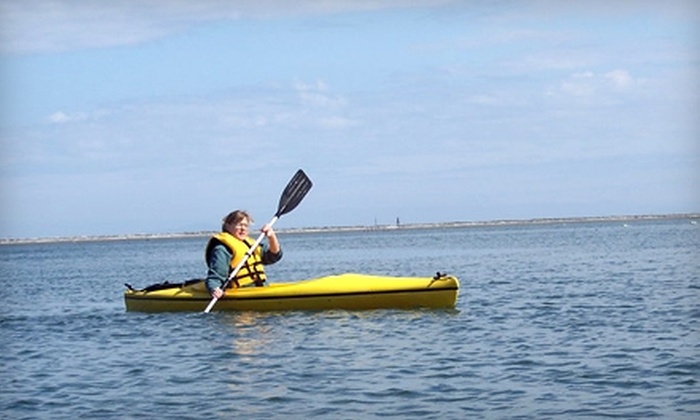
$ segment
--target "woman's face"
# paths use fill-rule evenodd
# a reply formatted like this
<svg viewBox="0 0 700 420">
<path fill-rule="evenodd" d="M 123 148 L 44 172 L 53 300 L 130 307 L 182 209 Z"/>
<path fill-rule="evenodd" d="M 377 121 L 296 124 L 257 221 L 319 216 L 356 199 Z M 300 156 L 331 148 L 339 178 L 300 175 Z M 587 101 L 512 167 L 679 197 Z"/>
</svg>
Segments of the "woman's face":
<svg viewBox="0 0 700 420">
<path fill-rule="evenodd" d="M 232 235 L 238 239 L 242 240 L 247 238 L 249 231 L 250 223 L 249 219 L 245 218 L 237 223 L 229 226 L 229 231 Z"/>
</svg>

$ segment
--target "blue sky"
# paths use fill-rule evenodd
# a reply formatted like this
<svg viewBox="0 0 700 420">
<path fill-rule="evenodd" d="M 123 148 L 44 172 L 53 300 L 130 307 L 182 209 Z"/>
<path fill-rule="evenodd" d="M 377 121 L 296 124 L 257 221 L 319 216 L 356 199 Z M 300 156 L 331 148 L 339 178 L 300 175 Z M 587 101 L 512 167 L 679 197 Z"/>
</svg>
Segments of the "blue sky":
<svg viewBox="0 0 700 420">
<path fill-rule="evenodd" d="M 28 0 L 0 4 L 0 238 L 180 232 L 218 229 L 221 217 L 236 207 L 251 210 L 260 226 L 274 214 L 281 191 L 297 168 L 303 168 L 316 184 L 300 207 L 280 220 L 278 227 L 335 226 L 402 223 L 700 212 L 700 78 L 700 7 L 694 1 L 437 1 L 431 0 L 353 1 L 115 1 L 107 2 Z"/>
</svg>

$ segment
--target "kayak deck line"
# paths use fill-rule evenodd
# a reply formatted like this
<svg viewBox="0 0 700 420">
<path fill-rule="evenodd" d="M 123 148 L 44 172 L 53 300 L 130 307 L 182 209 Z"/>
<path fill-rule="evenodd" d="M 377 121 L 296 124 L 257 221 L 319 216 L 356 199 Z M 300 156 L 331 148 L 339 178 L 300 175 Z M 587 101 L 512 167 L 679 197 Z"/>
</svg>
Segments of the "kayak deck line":
<svg viewBox="0 0 700 420">
<path fill-rule="evenodd" d="M 250 297 L 224 296 L 218 300 L 222 301 L 243 301 L 266 300 L 301 299 L 310 298 L 321 298 L 350 296 L 375 295 L 389 294 L 412 293 L 429 293 L 449 291 L 457 291 L 459 287 L 447 287 L 445 288 L 421 289 L 389 290 L 371 291 L 364 291 L 340 293 L 310 294 L 300 295 L 276 296 L 252 296 Z M 134 296 L 126 296 L 126 299 L 145 300 L 169 300 L 176 301 L 180 300 L 195 301 L 203 301 L 207 302 L 212 298 L 208 297 L 197 298 L 199 297 L 180 297 L 182 298 L 167 296 L 150 296 L 146 297 Z"/>
</svg>

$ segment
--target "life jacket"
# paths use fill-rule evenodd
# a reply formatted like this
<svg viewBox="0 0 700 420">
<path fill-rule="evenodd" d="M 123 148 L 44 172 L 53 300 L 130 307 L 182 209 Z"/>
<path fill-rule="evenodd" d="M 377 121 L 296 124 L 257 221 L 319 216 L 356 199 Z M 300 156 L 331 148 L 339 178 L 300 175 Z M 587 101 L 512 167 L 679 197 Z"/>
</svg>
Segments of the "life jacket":
<svg viewBox="0 0 700 420">
<path fill-rule="evenodd" d="M 262 286 L 266 280 L 266 276 L 262 259 L 262 247 L 258 246 L 234 277 L 227 287 L 242 287 L 251 285 Z M 229 274 L 234 270 L 243 259 L 254 243 L 255 241 L 248 237 L 244 240 L 240 240 L 227 232 L 222 232 L 212 236 L 207 246 L 206 251 L 207 260 L 211 250 L 215 245 L 220 244 L 226 246 L 233 256 L 229 265 Z"/>
</svg>

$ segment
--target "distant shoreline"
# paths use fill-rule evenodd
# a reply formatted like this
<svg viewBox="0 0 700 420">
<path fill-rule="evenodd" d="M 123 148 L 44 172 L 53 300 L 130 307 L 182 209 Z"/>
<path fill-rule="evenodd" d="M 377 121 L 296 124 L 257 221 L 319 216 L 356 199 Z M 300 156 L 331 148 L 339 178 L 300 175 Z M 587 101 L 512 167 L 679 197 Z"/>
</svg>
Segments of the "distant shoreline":
<svg viewBox="0 0 700 420">
<path fill-rule="evenodd" d="M 418 229 L 453 228 L 486 227 L 580 223 L 590 223 L 613 222 L 622 223 L 640 221 L 667 220 L 677 220 L 688 219 L 695 224 L 700 217 L 700 213 L 684 213 L 682 214 L 643 215 L 606 216 L 547 218 L 521 219 L 509 219 L 485 221 L 462 221 L 431 223 L 420 223 L 361 226 L 336 226 L 275 229 L 280 234 L 291 234 L 372 231 L 407 230 Z M 52 243 L 112 241 L 141 240 L 172 239 L 206 237 L 212 235 L 214 231 L 201 231 L 199 232 L 167 233 L 161 234 L 137 234 L 88 236 L 9 239 L 0 239 L 0 245 Z"/>
</svg>

